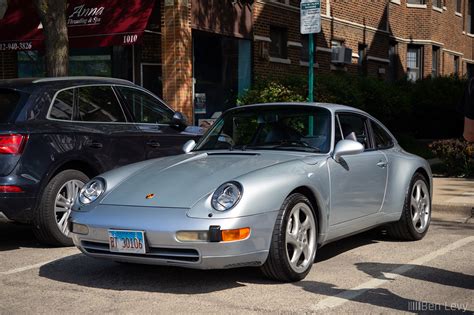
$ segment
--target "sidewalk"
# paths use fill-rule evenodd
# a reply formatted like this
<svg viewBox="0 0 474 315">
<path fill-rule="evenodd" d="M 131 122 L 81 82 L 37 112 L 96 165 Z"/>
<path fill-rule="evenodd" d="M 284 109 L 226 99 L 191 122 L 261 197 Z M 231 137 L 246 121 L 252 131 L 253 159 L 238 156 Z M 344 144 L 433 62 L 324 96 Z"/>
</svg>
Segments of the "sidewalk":
<svg viewBox="0 0 474 315">
<path fill-rule="evenodd" d="M 433 178 L 433 185 L 432 218 L 436 220 L 467 222 L 474 215 L 474 179 L 444 178 Z"/>
</svg>

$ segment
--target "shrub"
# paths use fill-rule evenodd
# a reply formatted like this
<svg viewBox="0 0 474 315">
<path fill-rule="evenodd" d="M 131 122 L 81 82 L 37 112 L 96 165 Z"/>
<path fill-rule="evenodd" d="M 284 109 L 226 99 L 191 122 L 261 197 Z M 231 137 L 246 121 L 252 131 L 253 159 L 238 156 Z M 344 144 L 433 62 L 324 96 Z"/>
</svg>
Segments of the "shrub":
<svg viewBox="0 0 474 315">
<path fill-rule="evenodd" d="M 316 101 L 321 102 L 342 104 L 359 108 L 368 112 L 381 121 L 396 134 L 410 134 L 417 138 L 434 139 L 461 137 L 463 124 L 462 117 L 455 109 L 462 95 L 467 81 L 457 77 L 446 77 L 430 78 L 412 83 L 405 79 L 397 82 L 389 82 L 370 77 L 360 76 L 343 73 L 317 73 L 315 83 L 314 96 Z M 262 79 L 257 79 L 253 87 L 238 99 L 239 105 L 252 103 L 306 101 L 308 89 L 306 76 L 290 76 L 283 79 L 270 78 Z"/>
<path fill-rule="evenodd" d="M 449 77 L 440 77 L 418 81 L 411 86 L 411 103 L 413 107 L 414 131 L 417 138 L 433 139 L 452 138 L 458 137 L 462 134 L 463 120 L 462 115 L 457 112 L 456 108 L 463 94 L 466 84 L 466 80 L 454 76 Z"/>
<path fill-rule="evenodd" d="M 238 98 L 237 103 L 239 105 L 243 105 L 259 103 L 286 102 L 301 102 L 305 101 L 305 98 L 292 88 L 280 82 L 274 81 L 270 81 L 268 82 L 261 83 L 256 86 L 248 91 L 242 96 Z"/>
<path fill-rule="evenodd" d="M 448 175 L 453 176 L 463 176 L 470 177 L 474 176 L 474 144 L 470 144 L 464 140 L 452 139 L 447 140 L 441 140 L 433 142 L 430 146 L 433 153 L 445 164 Z"/>
</svg>

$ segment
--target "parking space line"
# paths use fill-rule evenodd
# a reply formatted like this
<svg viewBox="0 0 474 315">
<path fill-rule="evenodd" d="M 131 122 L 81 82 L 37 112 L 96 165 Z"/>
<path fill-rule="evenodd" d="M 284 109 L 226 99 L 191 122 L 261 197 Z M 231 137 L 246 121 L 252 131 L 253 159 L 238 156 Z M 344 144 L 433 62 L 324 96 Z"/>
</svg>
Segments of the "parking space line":
<svg viewBox="0 0 474 315">
<path fill-rule="evenodd" d="M 389 279 L 372 279 L 360 285 L 331 297 L 325 299 L 319 302 L 314 308 L 315 311 L 337 307 L 356 298 L 369 290 L 377 288 L 390 281 L 417 267 L 417 266 L 425 264 L 452 251 L 468 244 L 474 240 L 474 236 L 469 236 L 446 246 L 428 254 L 411 261 L 406 264 L 396 268 L 388 273 L 383 273 L 386 278 L 392 277 Z"/>
<path fill-rule="evenodd" d="M 18 273 L 33 269 L 38 268 L 49 263 L 53 262 L 55 260 L 51 260 L 49 261 L 48 261 L 40 263 L 22 267 L 13 269 L 6 271 L 0 272 L 0 275 L 9 275 Z"/>
<path fill-rule="evenodd" d="M 0 272 L 0 276 L 9 275 L 15 274 L 34 269 L 39 268 L 50 263 L 59 261 L 60 260 L 66 260 L 74 258 L 76 256 L 67 256 L 65 257 L 56 259 L 43 262 L 26 266 L 13 269 L 6 271 Z"/>
</svg>

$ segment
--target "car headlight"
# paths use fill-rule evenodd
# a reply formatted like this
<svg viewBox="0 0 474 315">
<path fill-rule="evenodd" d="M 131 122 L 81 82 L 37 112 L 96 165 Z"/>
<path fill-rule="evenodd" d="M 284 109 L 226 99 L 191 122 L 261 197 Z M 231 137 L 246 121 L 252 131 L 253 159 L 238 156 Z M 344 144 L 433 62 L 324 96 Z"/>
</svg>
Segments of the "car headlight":
<svg viewBox="0 0 474 315">
<path fill-rule="evenodd" d="M 220 186 L 213 194 L 211 204 L 214 209 L 220 211 L 224 211 L 232 209 L 240 201 L 242 194 L 242 187 L 240 183 L 236 182 L 227 182 Z"/>
<path fill-rule="evenodd" d="M 82 204 L 89 204 L 93 202 L 103 194 L 105 190 L 105 184 L 103 180 L 99 179 L 93 179 L 84 185 L 79 194 L 79 202 Z"/>
</svg>

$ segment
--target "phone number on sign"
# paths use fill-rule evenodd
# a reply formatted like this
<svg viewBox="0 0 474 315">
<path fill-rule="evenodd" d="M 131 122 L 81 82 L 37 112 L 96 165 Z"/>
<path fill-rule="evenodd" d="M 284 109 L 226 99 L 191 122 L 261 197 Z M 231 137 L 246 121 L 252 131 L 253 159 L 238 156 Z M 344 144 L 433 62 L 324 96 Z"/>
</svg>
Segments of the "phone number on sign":
<svg viewBox="0 0 474 315">
<path fill-rule="evenodd" d="M 21 50 L 28 50 L 32 49 L 32 42 L 19 42 L 15 43 L 0 43 L 0 51 L 5 51 L 12 50 L 10 51 Z"/>
</svg>

